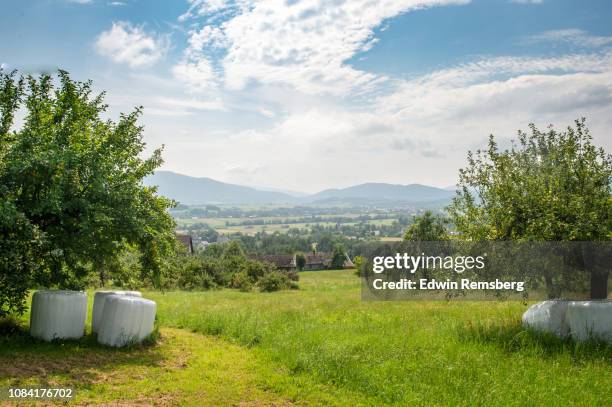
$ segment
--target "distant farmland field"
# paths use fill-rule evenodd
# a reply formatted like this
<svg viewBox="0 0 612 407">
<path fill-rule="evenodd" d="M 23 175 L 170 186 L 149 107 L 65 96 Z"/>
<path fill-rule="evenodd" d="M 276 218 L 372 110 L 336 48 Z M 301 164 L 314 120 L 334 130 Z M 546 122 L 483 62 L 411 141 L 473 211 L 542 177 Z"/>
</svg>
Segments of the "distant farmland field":
<svg viewBox="0 0 612 407">
<path fill-rule="evenodd" d="M 187 228 L 194 225 L 204 223 L 214 229 L 221 234 L 228 235 L 236 233 L 251 235 L 264 231 L 270 233 L 279 232 L 283 233 L 291 229 L 308 229 L 315 225 L 330 227 L 336 226 L 336 224 L 348 226 L 359 224 L 362 221 L 352 221 L 360 215 L 348 213 L 341 215 L 320 215 L 317 220 L 297 222 L 305 217 L 295 216 L 288 216 L 246 217 L 227 217 L 215 218 L 211 217 L 199 218 L 177 218 L 177 223 L 179 228 Z M 363 221 L 363 222 L 377 226 L 390 225 L 397 219 L 388 217 L 387 219 L 375 219 Z M 343 218 L 343 222 L 331 221 L 325 221 L 326 218 Z"/>
</svg>

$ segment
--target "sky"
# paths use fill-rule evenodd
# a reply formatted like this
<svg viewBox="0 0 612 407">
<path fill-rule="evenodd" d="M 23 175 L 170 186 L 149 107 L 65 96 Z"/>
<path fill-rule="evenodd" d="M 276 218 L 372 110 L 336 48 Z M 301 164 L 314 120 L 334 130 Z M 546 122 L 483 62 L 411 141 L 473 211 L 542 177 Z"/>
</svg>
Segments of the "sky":
<svg viewBox="0 0 612 407">
<path fill-rule="evenodd" d="M 501 146 L 509 146 L 518 131 L 533 123 L 543 128 L 551 124 L 561 130 L 584 116 L 596 143 L 612 153 L 612 2 L 605 0 L 576 1 L 560 0 L 201 0 L 154 1 L 138 0 L 4 0 L 0 18 L 0 61 L 3 70 L 16 69 L 27 75 L 64 69 L 76 80 L 92 80 L 97 91 L 105 91 L 111 119 L 143 105 L 144 137 L 150 151 L 164 144 L 164 170 L 250 186 L 307 192 L 371 182 L 403 184 L 417 183 L 445 187 L 456 184 L 459 167 L 465 166 L 467 151 L 485 147 L 489 133 L 495 135 Z"/>
</svg>

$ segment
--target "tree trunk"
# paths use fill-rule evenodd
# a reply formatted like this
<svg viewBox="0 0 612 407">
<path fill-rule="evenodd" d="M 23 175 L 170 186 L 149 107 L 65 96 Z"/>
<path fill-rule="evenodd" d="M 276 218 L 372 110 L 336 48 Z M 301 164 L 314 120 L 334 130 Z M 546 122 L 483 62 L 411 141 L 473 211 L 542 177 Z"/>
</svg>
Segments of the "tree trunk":
<svg viewBox="0 0 612 407">
<path fill-rule="evenodd" d="M 106 274 L 105 270 L 103 266 L 99 266 L 99 273 L 100 287 L 105 287 L 106 283 Z"/>
<path fill-rule="evenodd" d="M 599 299 L 607 299 L 608 293 L 608 272 L 599 273 L 591 272 L 591 279 L 590 298 L 594 300 Z"/>
<path fill-rule="evenodd" d="M 546 271 L 544 276 L 545 280 L 546 290 L 548 299 L 555 299 L 556 297 L 556 293 L 554 288 L 553 281 L 552 277 L 550 273 Z"/>
</svg>

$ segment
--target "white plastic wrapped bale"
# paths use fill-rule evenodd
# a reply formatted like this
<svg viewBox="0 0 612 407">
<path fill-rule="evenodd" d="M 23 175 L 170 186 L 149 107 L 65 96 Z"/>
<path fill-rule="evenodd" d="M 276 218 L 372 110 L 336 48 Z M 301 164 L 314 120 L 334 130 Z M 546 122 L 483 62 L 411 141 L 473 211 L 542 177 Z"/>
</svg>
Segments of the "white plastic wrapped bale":
<svg viewBox="0 0 612 407">
<path fill-rule="evenodd" d="M 93 306 L 92 317 L 92 332 L 97 333 L 99 329 L 106 297 L 110 295 L 123 295 L 137 297 L 142 297 L 142 294 L 138 291 L 128 291 L 119 290 L 115 291 L 99 291 L 95 293 Z"/>
<path fill-rule="evenodd" d="M 30 319 L 30 333 L 33 337 L 48 341 L 55 339 L 76 339 L 81 338 L 84 334 L 87 311 L 87 296 L 85 292 L 75 291 L 51 290 L 35 292 L 32 298 L 32 303 Z"/>
<path fill-rule="evenodd" d="M 152 333 L 154 327 L 154 323 L 156 311 L 156 302 L 142 298 L 119 295 L 110 295 L 106 297 L 97 338 L 99 343 L 117 347 L 135 343 L 139 343 Z"/>
<path fill-rule="evenodd" d="M 523 326 L 528 327 L 536 331 L 550 333 L 562 338 L 569 336 L 569 328 L 566 319 L 566 313 L 568 306 L 568 301 L 560 300 L 548 300 L 533 305 L 523 314 L 522 319 Z"/>
<path fill-rule="evenodd" d="M 592 338 L 612 342 L 612 301 L 608 300 L 603 300 L 597 301 L 573 301 L 569 303 L 567 311 L 567 319 L 572 338 L 578 341 L 584 341 Z"/>
</svg>

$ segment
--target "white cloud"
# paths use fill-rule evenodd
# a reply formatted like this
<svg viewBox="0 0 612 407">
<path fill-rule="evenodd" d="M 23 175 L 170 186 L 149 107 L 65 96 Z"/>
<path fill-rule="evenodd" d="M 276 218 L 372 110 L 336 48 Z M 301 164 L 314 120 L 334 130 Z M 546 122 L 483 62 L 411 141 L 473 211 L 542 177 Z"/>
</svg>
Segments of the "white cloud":
<svg viewBox="0 0 612 407">
<path fill-rule="evenodd" d="M 179 21 L 184 21 L 195 16 L 204 16 L 213 13 L 219 12 L 227 9 L 234 6 L 232 2 L 228 0 L 188 0 L 190 6 L 187 12 L 179 17 Z"/>
<path fill-rule="evenodd" d="M 348 107 L 337 104 L 294 108 L 275 118 L 275 123 L 269 128 L 226 131 L 223 136 L 172 143 L 165 152 L 169 162 L 176 163 L 170 169 L 246 184 L 271 186 L 315 191 L 324 187 L 339 187 L 367 181 L 404 183 L 418 182 L 441 186 L 453 184 L 456 180 L 457 169 L 464 166 L 467 150 L 484 147 L 488 134 L 493 133 L 503 145 L 531 121 L 543 128 L 552 122 L 561 128 L 580 116 L 586 116 L 596 143 L 610 150 L 612 141 L 607 135 L 612 124 L 609 112 L 612 108 L 612 53 L 593 53 L 553 58 L 492 58 L 437 71 L 412 80 L 397 82 L 395 91 L 358 107 Z M 204 155 L 207 162 L 198 159 Z"/>
<path fill-rule="evenodd" d="M 124 63 L 134 68 L 151 66 L 162 58 L 166 52 L 168 47 L 168 41 L 167 37 L 159 36 L 145 32 L 143 28 L 138 26 L 134 26 L 128 22 L 119 21 L 114 23 L 110 29 L 101 33 L 96 40 L 95 47 L 98 53 L 109 58 L 116 63 Z"/>
<path fill-rule="evenodd" d="M 417 182 L 441 186 L 455 184 L 458 169 L 465 164 L 466 151 L 482 147 L 491 132 L 504 144 L 531 121 L 542 127 L 554 122 L 560 128 L 585 115 L 597 143 L 610 151 L 612 139 L 608 137 L 612 122 L 612 52 L 604 39 L 576 30 L 549 31 L 530 41 L 582 41 L 584 50 L 554 57 L 484 57 L 468 63 L 437 70 L 409 80 L 385 78 L 353 68 L 345 62 L 375 41 L 373 29 L 394 22 L 385 19 L 411 10 L 444 2 L 395 1 L 369 2 L 361 0 L 318 3 L 307 0 L 290 5 L 279 0 L 195 2 L 181 19 L 190 19 L 187 46 L 166 80 L 173 83 L 164 98 L 152 93 L 145 106 L 147 128 L 154 140 L 165 143 L 166 169 L 238 183 L 312 191 L 370 181 L 401 183 Z M 371 89 L 366 98 L 353 97 Z M 178 91 L 177 82 L 189 92 Z"/>
<path fill-rule="evenodd" d="M 182 60 L 173 66 L 172 71 L 174 77 L 188 87 L 187 88 L 188 92 L 194 93 L 215 90 L 218 86 L 219 76 L 214 69 L 210 58 L 205 51 L 222 48 L 225 44 L 225 40 L 224 33 L 219 28 L 211 26 L 205 26 L 199 30 L 191 30 L 189 33 L 188 44 L 184 52 Z"/>
<path fill-rule="evenodd" d="M 120 1 L 113 1 L 108 3 L 106 3 L 110 6 L 116 7 L 120 6 L 124 6 L 128 4 L 127 3 Z"/>
<path fill-rule="evenodd" d="M 260 114 L 268 118 L 272 118 L 275 117 L 275 113 L 272 110 L 262 107 L 258 109 L 258 110 Z"/>
<path fill-rule="evenodd" d="M 545 1 L 541 0 L 510 0 L 511 3 L 524 4 L 541 4 Z"/>
<path fill-rule="evenodd" d="M 208 25 L 199 30 L 191 30 L 188 41 L 187 54 L 193 57 L 196 57 L 206 50 L 223 48 L 226 44 L 226 39 L 223 30 L 217 27 Z"/>
<path fill-rule="evenodd" d="M 163 110 L 172 113 L 182 115 L 193 114 L 194 112 L 206 110 L 224 110 L 223 103 L 219 100 L 205 100 L 194 98 L 181 98 L 159 97 L 154 99 L 150 105 L 151 105 L 153 109 Z"/>
<path fill-rule="evenodd" d="M 380 98 L 378 102 L 381 110 L 405 116 L 438 119 L 447 116 L 456 117 L 457 112 L 464 113 L 471 108 L 484 110 L 503 109 L 507 112 L 513 107 L 526 112 L 534 110 L 538 103 L 547 104 L 564 94 L 569 88 L 585 90 L 585 95 L 590 94 L 589 89 L 596 85 L 612 88 L 610 77 L 612 70 L 612 52 L 581 55 L 570 55 L 554 58 L 494 58 L 437 71 L 413 80 L 402 82 L 395 92 Z"/>
<path fill-rule="evenodd" d="M 577 29 L 563 29 L 559 30 L 550 30 L 527 38 L 527 42 L 545 42 L 566 43 L 582 47 L 597 48 L 612 44 L 612 36 L 596 36 L 590 35 L 583 30 Z"/>
<path fill-rule="evenodd" d="M 190 32 L 190 46 L 186 53 L 191 57 L 197 55 L 208 57 L 216 48 L 223 47 L 225 54 L 221 61 L 226 86 L 234 90 L 243 89 L 251 80 L 263 84 L 279 84 L 293 87 L 304 93 L 332 93 L 344 95 L 350 92 L 367 90 L 383 78 L 353 68 L 345 62 L 359 52 L 369 49 L 375 41 L 373 30 L 385 20 L 403 13 L 426 7 L 450 4 L 465 4 L 468 0 L 385 0 L 376 2 L 369 0 L 322 2 L 318 0 L 307 0 L 296 2 L 273 0 L 228 2 L 220 1 L 193 1 L 183 20 L 196 15 L 211 19 L 221 14 L 226 20 L 216 27 L 206 23 L 200 30 Z"/>
<path fill-rule="evenodd" d="M 172 69 L 173 75 L 176 79 L 185 84 L 190 92 L 195 92 L 210 91 L 216 87 L 216 76 L 212 66 L 209 60 L 203 57 L 196 60 L 191 60 L 187 59 L 175 65 Z"/>
<path fill-rule="evenodd" d="M 422 117 L 432 117 L 453 112 L 469 104 L 476 94 L 475 103 L 485 103 L 481 98 L 487 95 L 499 95 L 511 88 L 526 87 L 534 87 L 544 81 L 556 81 L 561 78 L 571 78 L 572 74 L 585 73 L 602 74 L 610 72 L 612 65 L 612 52 L 581 55 L 570 55 L 554 58 L 536 58 L 502 57 L 482 60 L 433 72 L 413 80 L 400 82 L 396 91 L 379 99 L 379 104 L 383 109 L 409 115 L 416 115 Z"/>
</svg>

